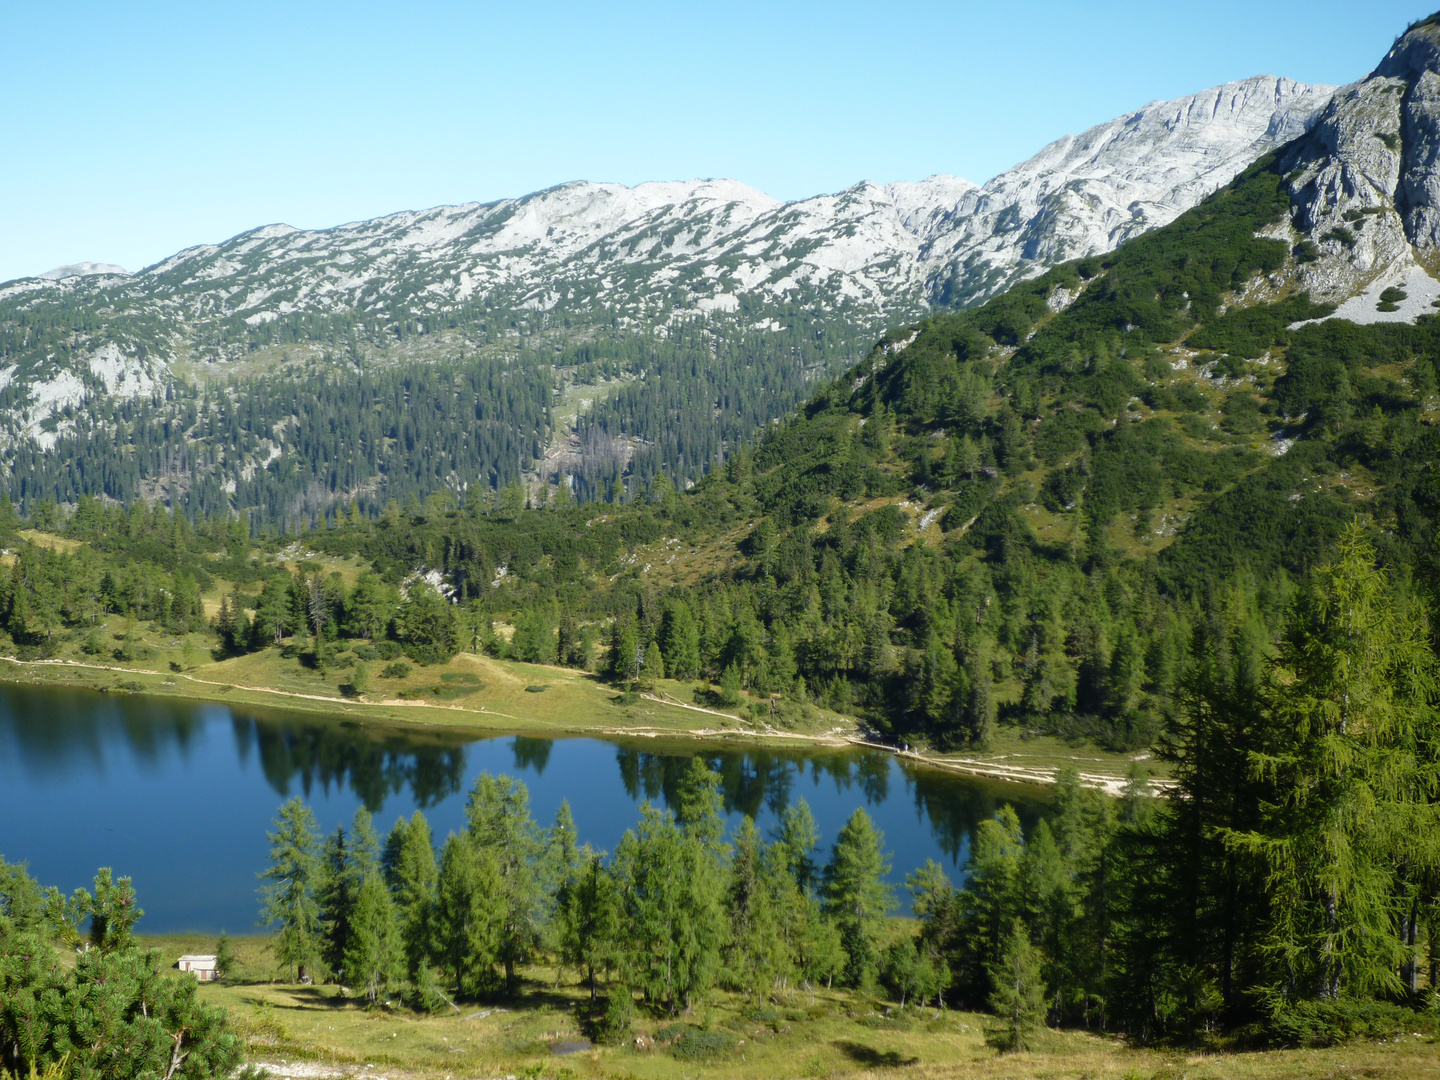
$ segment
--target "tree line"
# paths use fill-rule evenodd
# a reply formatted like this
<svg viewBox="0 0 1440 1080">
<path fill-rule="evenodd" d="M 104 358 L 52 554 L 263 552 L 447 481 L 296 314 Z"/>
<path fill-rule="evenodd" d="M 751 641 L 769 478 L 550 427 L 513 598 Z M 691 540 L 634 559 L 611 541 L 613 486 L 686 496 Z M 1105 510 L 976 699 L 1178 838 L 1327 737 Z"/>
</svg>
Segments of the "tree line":
<svg viewBox="0 0 1440 1080">
<path fill-rule="evenodd" d="M 824 868 L 816 866 L 814 824 L 799 804 L 787 810 L 770 844 L 747 821 L 725 841 L 713 775 L 697 760 L 677 791 L 673 810 L 642 809 L 642 820 L 608 859 L 576 847 L 568 807 L 549 831 L 531 823 L 522 786 L 482 776 L 467 806 L 468 829 L 449 837 L 437 857 L 422 817 L 400 822 L 382 846 L 359 820 L 351 835 L 352 881 L 370 874 L 396 910 L 374 925 L 408 927 L 364 969 L 412 989 L 433 978 L 447 997 L 514 991 L 515 966 L 540 955 L 663 1013 L 684 1009 L 719 984 L 760 1000 L 833 979 L 862 991 L 882 987 L 896 1000 L 946 1001 L 1155 1040 L 1202 1038 L 1212 1030 L 1258 1030 L 1276 1041 L 1311 1042 L 1421 1023 L 1426 993 L 1440 975 L 1440 722 L 1428 616 L 1380 569 L 1361 529 L 1354 527 L 1290 605 L 1277 652 L 1262 664 L 1220 634 L 1193 643 L 1198 660 L 1183 678 L 1181 712 L 1162 752 L 1174 762 L 1175 784 L 1164 799 L 1151 799 L 1140 774 L 1120 801 L 1083 787 L 1073 772 L 1061 776 L 1051 814 L 1026 835 L 1008 806 L 975 830 L 960 889 L 933 863 L 907 878 L 918 930 L 890 939 L 883 920 L 893 905 L 882 842 L 861 810 L 846 823 Z M 293 963 L 316 963 L 339 917 L 324 915 L 326 866 L 341 867 L 342 833 L 312 860 L 310 921 L 294 924 Z M 289 803 L 276 836 L 276 853 L 316 848 L 308 810 Z"/>
</svg>

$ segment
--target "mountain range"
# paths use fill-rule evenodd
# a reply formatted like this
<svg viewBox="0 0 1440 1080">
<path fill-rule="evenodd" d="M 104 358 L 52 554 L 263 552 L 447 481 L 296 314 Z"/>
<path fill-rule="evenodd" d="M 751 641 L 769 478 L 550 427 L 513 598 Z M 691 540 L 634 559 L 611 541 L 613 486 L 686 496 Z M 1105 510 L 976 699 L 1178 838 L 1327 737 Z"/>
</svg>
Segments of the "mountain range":
<svg viewBox="0 0 1440 1080">
<path fill-rule="evenodd" d="M 881 331 L 934 310 L 975 304 L 1060 261 L 1109 251 L 1128 239 L 1172 220 L 1266 152 L 1298 136 L 1326 106 L 1334 90 L 1265 75 L 1145 107 L 1045 147 L 1038 155 L 980 186 L 950 175 L 889 185 L 864 182 L 837 193 L 784 204 L 732 179 L 618 185 L 574 182 L 516 199 L 403 213 L 319 231 L 268 225 L 219 244 L 192 247 L 130 276 L 108 265 L 85 263 L 0 285 L 0 383 L 6 441 L 51 450 L 65 433 L 82 433 L 98 400 L 155 399 L 169 387 L 222 384 L 240 374 L 273 373 L 339 356 L 363 366 L 513 354 L 527 345 L 571 346 L 598 338 L 655 342 L 696 321 L 750 358 L 807 353 L 806 378 L 854 361 Z M 578 398 L 591 403 L 656 365 L 640 363 Z M 755 419 L 763 423 L 799 402 L 799 389 L 777 394 Z M 632 424 L 622 435 L 632 443 L 656 440 L 658 432 Z M 287 444 L 261 432 L 283 455 Z"/>
</svg>

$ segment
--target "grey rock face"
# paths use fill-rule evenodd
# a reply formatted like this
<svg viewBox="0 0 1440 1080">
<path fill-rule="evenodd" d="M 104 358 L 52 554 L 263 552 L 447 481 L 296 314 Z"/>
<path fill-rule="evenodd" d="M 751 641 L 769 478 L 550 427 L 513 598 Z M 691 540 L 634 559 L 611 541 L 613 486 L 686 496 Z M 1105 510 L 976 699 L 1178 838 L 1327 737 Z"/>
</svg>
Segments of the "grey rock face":
<svg viewBox="0 0 1440 1080">
<path fill-rule="evenodd" d="M 1298 268 L 1298 282 L 1318 299 L 1342 302 L 1380 279 L 1406 280 L 1417 263 L 1435 266 L 1440 259 L 1440 20 L 1432 17 L 1406 32 L 1369 77 L 1338 92 L 1307 137 L 1294 145 L 1282 163 L 1296 207 L 1293 222 L 1297 237 L 1316 244 L 1321 258 Z"/>
</svg>

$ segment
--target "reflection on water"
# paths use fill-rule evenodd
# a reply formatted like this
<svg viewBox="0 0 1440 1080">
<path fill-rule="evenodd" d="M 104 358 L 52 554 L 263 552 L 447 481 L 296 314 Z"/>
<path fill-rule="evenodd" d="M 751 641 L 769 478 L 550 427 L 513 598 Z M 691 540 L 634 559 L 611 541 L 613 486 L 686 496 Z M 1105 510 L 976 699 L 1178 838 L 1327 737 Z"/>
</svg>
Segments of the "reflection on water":
<svg viewBox="0 0 1440 1080">
<path fill-rule="evenodd" d="M 1027 834 L 1039 817 L 1038 794 L 1007 788 L 1002 798 L 998 786 L 979 783 L 931 768 L 920 767 L 883 752 L 856 748 L 841 751 L 763 750 L 702 751 L 698 754 L 720 775 L 724 808 L 727 814 L 779 818 L 793 797 L 803 796 L 814 803 L 813 789 L 823 784 L 839 795 L 856 794 L 853 804 L 877 807 L 890 801 L 892 780 L 899 778 L 922 819 L 928 823 L 937 845 L 951 865 L 959 866 L 973 829 L 1007 802 L 1016 806 Z M 632 800 L 646 799 L 671 805 L 692 755 L 683 752 L 653 753 L 620 746 L 616 751 L 622 784 Z M 796 789 L 809 776 L 811 792 Z"/>
<path fill-rule="evenodd" d="M 529 785 L 536 819 L 548 824 L 564 798 L 573 803 L 582 841 L 610 851 L 636 819 L 638 802 L 670 803 L 696 745 L 675 742 L 518 737 L 481 739 L 425 729 L 382 729 L 352 722 L 229 706 L 0 685 L 0 855 L 29 862 L 38 878 L 67 890 L 86 882 L 98 865 L 134 875 L 151 931 L 191 928 L 245 932 L 254 924 L 256 876 L 266 861 L 265 833 L 280 801 L 298 794 L 310 802 L 327 831 L 365 804 L 386 829 L 396 816 L 424 808 L 438 838 L 463 826 L 464 798 L 480 771 L 515 774 Z M 724 807 L 732 825 L 748 814 L 767 832 L 790 803 L 802 797 L 811 803 L 827 847 L 855 807 L 868 807 L 894 854 L 894 883 L 931 857 L 943 863 L 958 880 L 974 828 L 1007 801 L 1015 803 L 1028 830 L 1043 809 L 1034 791 L 994 786 L 920 767 L 872 749 L 704 748 L 697 751 L 719 774 Z"/>
<path fill-rule="evenodd" d="M 351 790 L 372 813 L 380 811 L 388 797 L 406 792 L 417 807 L 428 808 L 459 791 L 464 777 L 466 756 L 463 743 L 429 744 L 396 732 L 372 732 L 350 721 L 328 724 L 283 722 L 236 715 L 232 721 L 239 760 L 245 762 L 253 750 L 267 779 L 277 794 L 285 798 L 298 794 L 310 801 L 316 791 Z"/>
<path fill-rule="evenodd" d="M 512 739 L 512 750 L 514 757 L 514 764 L 517 771 L 531 770 L 538 776 L 543 775 L 548 762 L 553 744 L 551 740 L 521 736 Z"/>
</svg>

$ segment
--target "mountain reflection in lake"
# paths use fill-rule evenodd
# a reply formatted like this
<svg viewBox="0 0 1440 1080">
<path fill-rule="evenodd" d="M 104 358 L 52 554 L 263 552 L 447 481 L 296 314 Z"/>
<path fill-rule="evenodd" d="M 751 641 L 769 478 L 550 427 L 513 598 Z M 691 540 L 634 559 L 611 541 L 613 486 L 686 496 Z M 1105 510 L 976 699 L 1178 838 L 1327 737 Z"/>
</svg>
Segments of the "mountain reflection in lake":
<svg viewBox="0 0 1440 1080">
<path fill-rule="evenodd" d="M 748 813 L 767 834 L 791 801 L 807 799 L 821 828 L 825 854 L 850 812 L 864 805 L 887 837 L 896 885 L 929 857 L 941 863 L 958 882 L 974 827 L 1006 801 L 1014 803 L 1028 829 L 1043 806 L 1033 790 L 992 785 L 913 766 L 885 753 L 860 749 L 719 748 L 686 742 L 515 737 L 482 738 L 420 728 L 382 729 L 339 718 L 327 719 L 248 708 L 19 686 L 0 686 L 0 854 L 13 861 L 29 861 L 32 874 L 67 891 L 86 883 L 99 865 L 133 876 L 146 914 L 142 930 L 253 930 L 257 874 L 266 863 L 266 831 L 280 802 L 296 794 L 309 801 L 326 831 L 347 822 L 359 804 L 370 808 L 382 833 L 399 817 L 423 808 L 438 839 L 463 826 L 465 797 L 481 771 L 515 775 L 529 786 L 535 819 L 549 825 L 563 799 L 573 806 L 581 841 L 609 851 L 636 821 L 641 801 L 667 805 L 691 756 L 700 755 L 719 773 L 725 811 L 733 827 Z"/>
</svg>

